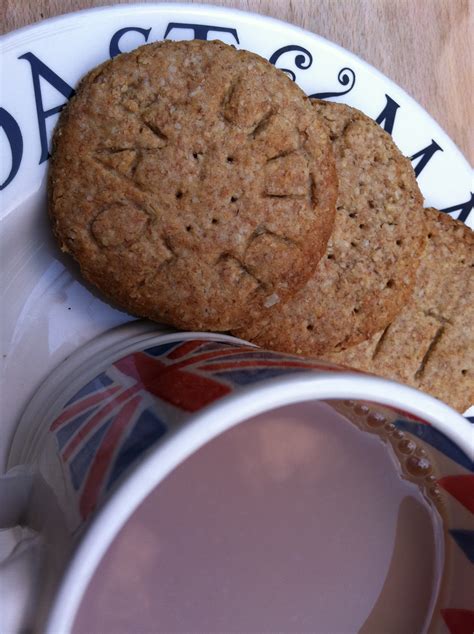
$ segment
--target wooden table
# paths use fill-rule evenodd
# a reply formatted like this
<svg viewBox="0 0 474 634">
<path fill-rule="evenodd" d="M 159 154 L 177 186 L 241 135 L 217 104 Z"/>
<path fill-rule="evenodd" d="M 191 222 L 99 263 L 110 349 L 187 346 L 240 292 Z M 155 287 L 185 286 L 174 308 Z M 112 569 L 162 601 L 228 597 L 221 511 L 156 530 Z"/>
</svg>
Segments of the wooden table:
<svg viewBox="0 0 474 634">
<path fill-rule="evenodd" d="M 300 26 L 328 38 L 362 57 L 400 85 L 432 115 L 458 145 L 468 159 L 474 163 L 474 136 L 472 132 L 472 114 L 473 92 L 472 83 L 473 17 L 474 0 L 212 0 L 213 4 L 238 8 L 273 16 Z M 3 0 L 0 7 L 1 29 L 6 32 L 55 15 L 110 3 L 99 0 Z"/>
</svg>

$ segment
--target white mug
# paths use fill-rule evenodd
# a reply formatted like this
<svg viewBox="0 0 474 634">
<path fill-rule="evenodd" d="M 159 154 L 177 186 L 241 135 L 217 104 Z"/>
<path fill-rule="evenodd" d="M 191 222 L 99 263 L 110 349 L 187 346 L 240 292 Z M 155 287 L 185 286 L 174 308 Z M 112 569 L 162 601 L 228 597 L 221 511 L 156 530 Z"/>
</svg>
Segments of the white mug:
<svg viewBox="0 0 474 634">
<path fill-rule="evenodd" d="M 0 517 L 1 526 L 28 526 L 16 538 L 23 545 L 25 556 L 14 560 L 19 572 L 8 570 L 12 583 L 35 570 L 41 570 L 41 589 L 34 594 L 23 579 L 25 619 L 51 634 L 69 632 L 86 588 L 109 545 L 136 508 L 159 483 L 194 452 L 223 432 L 254 416 L 285 405 L 307 401 L 332 400 L 340 405 L 349 419 L 371 414 L 381 423 L 411 437 L 437 455 L 440 472 L 429 484 L 438 488 L 448 509 L 446 552 L 450 571 L 442 601 L 432 619 L 432 629 L 441 632 L 454 623 L 471 623 L 474 617 L 472 595 L 467 589 L 474 578 L 469 558 L 472 554 L 473 518 L 473 429 L 465 419 L 440 401 L 409 387 L 320 361 L 262 350 L 227 335 L 158 331 L 157 326 L 139 324 L 126 328 L 127 337 L 100 338 L 57 367 L 30 402 L 21 419 L 10 451 L 9 472 L 0 482 L 4 502 Z"/>
</svg>

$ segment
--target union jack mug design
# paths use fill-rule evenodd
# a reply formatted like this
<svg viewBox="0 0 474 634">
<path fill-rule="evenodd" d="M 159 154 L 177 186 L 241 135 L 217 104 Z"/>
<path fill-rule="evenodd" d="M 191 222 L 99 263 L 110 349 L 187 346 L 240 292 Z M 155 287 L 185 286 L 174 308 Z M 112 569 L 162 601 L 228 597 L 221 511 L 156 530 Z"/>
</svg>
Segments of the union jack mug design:
<svg viewBox="0 0 474 634">
<path fill-rule="evenodd" d="M 467 421 L 445 405 L 410 388 L 320 361 L 262 350 L 229 336 L 198 333 L 158 334 L 146 331 L 100 352 L 65 375 L 61 370 L 44 400 L 33 402 L 36 420 L 32 420 L 32 407 L 27 408 L 19 427 L 20 440 L 14 442 L 10 466 L 26 465 L 53 500 L 63 532 L 64 547 L 59 568 L 45 604 L 53 607 L 45 621 L 48 632 L 67 631 L 81 597 L 94 570 L 117 531 L 147 494 L 176 466 L 206 442 L 233 425 L 265 411 L 294 402 L 329 399 L 342 406 L 349 419 L 374 411 L 396 429 L 410 435 L 434 455 L 441 472 L 435 484 L 448 503 L 447 552 L 450 557 L 450 589 L 435 619 L 435 631 L 457 634 L 473 630 L 474 607 L 466 589 L 466 579 L 473 579 L 474 541 L 473 503 L 474 481 L 472 457 L 468 455 L 472 429 Z M 25 441 L 25 427 L 30 429 Z"/>
</svg>

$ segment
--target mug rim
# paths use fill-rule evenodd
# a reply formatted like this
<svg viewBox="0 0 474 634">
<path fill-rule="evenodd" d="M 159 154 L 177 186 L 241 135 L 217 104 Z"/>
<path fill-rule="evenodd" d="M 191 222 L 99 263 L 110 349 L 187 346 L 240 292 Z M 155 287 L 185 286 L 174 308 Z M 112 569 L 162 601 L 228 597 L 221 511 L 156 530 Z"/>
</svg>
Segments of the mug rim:
<svg viewBox="0 0 474 634">
<path fill-rule="evenodd" d="M 54 594 L 45 629 L 47 634 L 71 630 L 86 589 L 104 555 L 121 528 L 145 499 L 167 476 L 190 456 L 216 437 L 235 426 L 255 416 L 286 405 L 317 400 L 361 400 L 406 411 L 408 415 L 422 418 L 450 439 L 472 460 L 474 452 L 471 438 L 472 430 L 470 424 L 461 415 L 441 401 L 410 387 L 372 375 L 352 373 L 348 368 L 347 372 L 320 372 L 316 375 L 310 371 L 296 375 L 274 378 L 243 387 L 237 392 L 226 396 L 193 415 L 179 428 L 170 430 L 160 442 L 146 453 L 100 509 L 96 512 L 67 565 L 59 585 Z M 252 345 L 233 337 L 210 333 L 187 333 L 177 332 L 158 336 L 161 344 L 179 340 L 200 339 Z"/>
</svg>

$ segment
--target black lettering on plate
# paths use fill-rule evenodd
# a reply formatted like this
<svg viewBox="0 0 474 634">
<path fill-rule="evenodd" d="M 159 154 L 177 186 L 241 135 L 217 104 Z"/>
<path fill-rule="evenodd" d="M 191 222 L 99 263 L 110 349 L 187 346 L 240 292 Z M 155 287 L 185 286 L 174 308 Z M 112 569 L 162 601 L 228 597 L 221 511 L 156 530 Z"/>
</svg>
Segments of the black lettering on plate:
<svg viewBox="0 0 474 634">
<path fill-rule="evenodd" d="M 443 152 L 443 149 L 435 142 L 437 141 L 432 140 L 431 144 L 411 156 L 410 159 L 412 162 L 416 159 L 420 159 L 414 167 L 415 175 L 418 177 L 422 171 L 426 166 L 436 152 L 439 151 Z"/>
<path fill-rule="evenodd" d="M 309 96 L 310 98 L 325 99 L 342 96 L 347 94 L 354 88 L 356 81 L 356 74 L 351 68 L 345 67 L 339 71 L 338 76 L 338 81 L 341 85 L 347 87 L 341 91 L 326 92 L 320 93 L 315 93 Z"/>
<path fill-rule="evenodd" d="M 66 103 L 60 105 L 44 111 L 41 89 L 40 76 L 51 85 L 67 99 L 69 99 L 73 96 L 75 91 L 58 75 L 31 52 L 28 52 L 18 58 L 27 60 L 30 64 L 31 68 L 39 132 L 41 148 L 40 164 L 47 160 L 49 156 L 46 125 L 46 119 L 62 110 Z"/>
<path fill-rule="evenodd" d="M 294 62 L 297 69 L 308 69 L 312 64 L 313 58 L 310 52 L 306 49 L 298 45 L 289 45 L 279 49 L 273 53 L 269 59 L 269 62 L 275 66 L 280 57 L 288 53 L 293 52 L 300 53 L 295 56 Z M 295 82 L 296 77 L 295 73 L 291 70 L 287 68 L 279 68 L 284 72 Z"/>
<path fill-rule="evenodd" d="M 0 126 L 4 131 L 10 147 L 11 157 L 11 167 L 10 172 L 3 183 L 0 186 L 0 190 L 5 189 L 15 177 L 19 169 L 23 153 L 23 141 L 21 131 L 19 125 L 11 114 L 3 108 L 0 108 Z M 7 154 L 2 151 L 2 155 L 4 158 Z"/>
<path fill-rule="evenodd" d="M 109 52 L 111 59 L 122 52 L 119 47 L 119 43 L 122 36 L 128 32 L 137 32 L 143 35 L 146 43 L 152 28 L 145 29 L 138 27 L 124 27 L 116 32 L 112 37 L 110 43 L 109 48 Z"/>
<path fill-rule="evenodd" d="M 384 130 L 392 135 L 397 111 L 401 106 L 396 102 L 386 93 L 386 105 L 382 111 L 376 119 L 376 123 L 378 123 Z"/>
<path fill-rule="evenodd" d="M 466 223 L 466 221 L 474 207 L 474 193 L 471 192 L 471 196 L 470 199 L 463 203 L 457 204 L 450 207 L 439 210 L 445 213 L 452 213 L 459 210 L 461 211 L 456 219 Z"/>
<path fill-rule="evenodd" d="M 213 31 L 216 32 L 224 32 L 232 35 L 237 43 L 240 44 L 238 34 L 236 28 L 231 28 L 212 25 L 195 24 L 174 22 L 170 22 L 167 27 L 164 36 L 165 39 L 173 29 L 189 29 L 194 31 L 194 39 L 203 40 L 207 40 L 209 32 Z"/>
</svg>

